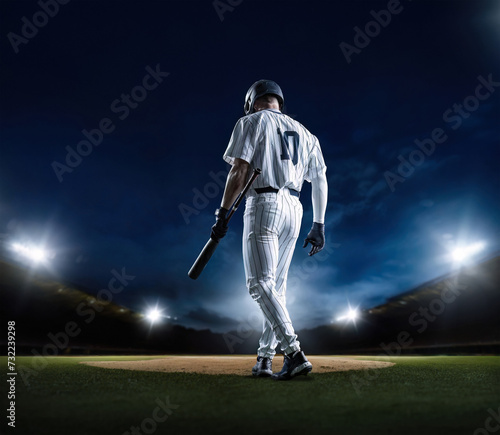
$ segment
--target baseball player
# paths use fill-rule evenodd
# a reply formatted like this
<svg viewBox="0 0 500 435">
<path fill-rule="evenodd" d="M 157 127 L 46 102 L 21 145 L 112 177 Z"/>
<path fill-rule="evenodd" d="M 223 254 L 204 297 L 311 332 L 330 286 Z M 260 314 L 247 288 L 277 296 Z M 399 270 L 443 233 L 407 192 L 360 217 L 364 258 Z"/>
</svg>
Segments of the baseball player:
<svg viewBox="0 0 500 435">
<path fill-rule="evenodd" d="M 227 229 L 226 214 L 245 184 L 249 174 L 255 168 L 261 168 L 262 173 L 253 184 L 247 195 L 244 215 L 243 254 L 246 282 L 250 295 L 259 305 L 264 316 L 263 332 L 259 342 L 257 362 L 252 371 L 253 375 L 262 377 L 269 376 L 277 380 L 287 380 L 299 375 L 305 375 L 312 370 L 312 366 L 303 353 L 287 309 L 285 296 L 288 271 L 299 234 L 303 210 L 299 197 L 304 179 L 312 184 L 313 225 L 304 243 L 304 247 L 311 243 L 310 256 L 322 250 L 325 244 L 324 225 L 328 189 L 325 164 L 318 139 L 298 122 L 281 112 L 284 101 L 283 93 L 277 83 L 269 80 L 259 80 L 251 86 L 246 95 L 244 109 L 246 115 L 237 121 L 223 158 L 232 166 L 227 179 L 221 206 L 216 212 L 216 222 L 212 229 L 211 238 L 218 241 L 226 235 Z M 280 372 L 272 374 L 272 362 L 278 343 L 284 355 L 284 365 Z"/>
</svg>

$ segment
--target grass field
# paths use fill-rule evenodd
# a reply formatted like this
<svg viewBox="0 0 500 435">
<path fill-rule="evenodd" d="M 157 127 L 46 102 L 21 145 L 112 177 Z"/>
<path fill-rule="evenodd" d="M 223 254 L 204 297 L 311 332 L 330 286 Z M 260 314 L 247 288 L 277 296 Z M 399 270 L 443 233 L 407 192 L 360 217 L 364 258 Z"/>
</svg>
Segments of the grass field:
<svg viewBox="0 0 500 435">
<path fill-rule="evenodd" d="M 130 433 L 183 434 L 229 433 L 236 434 L 294 434 L 303 432 L 307 434 L 473 434 L 478 428 L 484 428 L 490 408 L 497 416 L 500 404 L 500 357 L 478 356 L 399 357 L 391 360 L 397 364 L 387 369 L 314 374 L 285 383 L 232 375 L 202 375 L 187 373 L 161 373 L 103 369 L 78 363 L 91 360 L 148 359 L 152 357 L 114 357 L 60 357 L 46 358 L 47 366 L 29 376 L 29 388 L 18 374 L 16 385 L 16 429 L 8 427 L 4 417 L 0 432 L 20 435 L 37 434 L 74 434 L 105 435 Z M 32 368 L 34 361 L 29 357 L 16 357 L 17 368 Z M 157 411 L 159 401 L 177 406 L 165 420 L 166 413 Z M 6 394 L 2 394 L 2 408 L 7 407 Z M 377 361 L 378 357 L 360 357 Z M 2 367 L 8 366 L 3 356 Z M 133 426 L 138 427 L 136 432 L 131 431 Z"/>
</svg>

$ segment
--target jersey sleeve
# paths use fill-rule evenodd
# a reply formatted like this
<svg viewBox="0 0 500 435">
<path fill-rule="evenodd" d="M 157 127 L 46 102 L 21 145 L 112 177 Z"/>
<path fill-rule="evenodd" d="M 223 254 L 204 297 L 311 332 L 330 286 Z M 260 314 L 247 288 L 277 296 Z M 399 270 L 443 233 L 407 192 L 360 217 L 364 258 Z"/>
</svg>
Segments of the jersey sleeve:
<svg viewBox="0 0 500 435">
<path fill-rule="evenodd" d="M 327 168 L 324 159 L 318 139 L 315 136 L 314 139 L 312 150 L 309 156 L 309 159 L 307 169 L 305 176 L 305 180 L 309 182 L 320 175 L 325 173 Z"/>
<path fill-rule="evenodd" d="M 244 117 L 239 119 L 234 128 L 227 148 L 222 158 L 229 164 L 233 165 L 235 158 L 239 158 L 249 163 L 251 163 L 255 150 L 255 144 L 256 126 L 248 120 L 249 119 Z"/>
</svg>

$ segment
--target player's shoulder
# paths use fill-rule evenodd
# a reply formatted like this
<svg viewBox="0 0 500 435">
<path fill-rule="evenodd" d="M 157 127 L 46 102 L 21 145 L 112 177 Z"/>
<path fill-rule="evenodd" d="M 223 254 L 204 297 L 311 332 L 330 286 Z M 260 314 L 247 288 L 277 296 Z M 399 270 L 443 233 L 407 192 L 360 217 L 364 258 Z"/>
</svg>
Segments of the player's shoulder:
<svg viewBox="0 0 500 435">
<path fill-rule="evenodd" d="M 303 130 L 306 133 L 310 135 L 312 135 L 311 134 L 307 128 L 301 123 L 295 119 L 285 114 L 284 115 L 288 121 L 289 122 L 296 126 L 296 128 Z"/>
<path fill-rule="evenodd" d="M 294 129 L 299 131 L 311 141 L 311 143 L 314 143 L 318 141 L 317 137 L 313 134 L 301 123 L 295 119 L 285 114 L 282 115 L 287 118 L 285 118 L 290 124 L 294 126 Z"/>
<path fill-rule="evenodd" d="M 245 116 L 239 119 L 243 122 L 246 122 L 254 124 L 258 124 L 264 122 L 275 122 L 281 119 L 285 122 L 290 123 L 295 123 L 305 129 L 302 125 L 287 115 L 277 110 L 271 109 L 265 109 Z"/>
<path fill-rule="evenodd" d="M 279 114 L 280 112 L 272 110 L 260 110 L 262 111 L 255 112 L 242 117 L 241 119 L 251 123 L 255 122 L 258 123 L 262 121 L 262 120 L 266 120 L 272 118 L 273 114 Z"/>
<path fill-rule="evenodd" d="M 317 138 L 301 123 L 288 115 L 276 110 L 268 109 L 243 116 L 238 121 L 238 123 L 254 127 L 265 124 L 268 122 L 276 122 L 281 119 L 283 122 L 309 139 L 311 143 L 317 142 Z"/>
<path fill-rule="evenodd" d="M 248 126 L 256 127 L 258 125 L 262 122 L 262 112 L 258 112 L 250 114 L 249 114 L 239 118 L 237 122 L 237 124 Z"/>
</svg>

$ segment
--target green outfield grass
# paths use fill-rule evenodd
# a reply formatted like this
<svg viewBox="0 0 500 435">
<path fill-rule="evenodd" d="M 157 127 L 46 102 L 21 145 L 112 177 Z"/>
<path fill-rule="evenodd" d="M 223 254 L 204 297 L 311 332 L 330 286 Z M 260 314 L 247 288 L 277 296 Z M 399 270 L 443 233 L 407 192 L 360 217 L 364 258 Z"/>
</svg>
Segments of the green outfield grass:
<svg viewBox="0 0 500 435">
<path fill-rule="evenodd" d="M 20 435 L 123 434 L 153 415 L 159 399 L 177 405 L 166 421 L 158 423 L 154 433 L 151 421 L 145 423 L 147 431 L 135 433 L 180 434 L 231 433 L 238 434 L 294 434 L 303 432 L 307 434 L 473 434 L 476 429 L 484 427 L 490 407 L 497 413 L 500 405 L 500 357 L 478 356 L 399 357 L 391 360 L 397 364 L 389 368 L 364 372 L 356 371 L 309 375 L 289 382 L 282 382 L 231 375 L 204 375 L 181 373 L 161 373 L 103 369 L 82 365 L 79 361 L 151 359 L 151 357 L 62 357 L 46 358 L 47 366 L 31 375 L 29 388 L 18 374 L 16 386 L 16 429 L 9 428 L 4 417 L 0 432 Z M 17 367 L 32 368 L 33 358 L 17 357 Z M 6 402 L 6 392 L 2 397 L 2 410 Z M 359 359 L 381 359 L 374 357 L 360 357 Z M 7 365 L 3 356 L 2 367 Z"/>
</svg>

